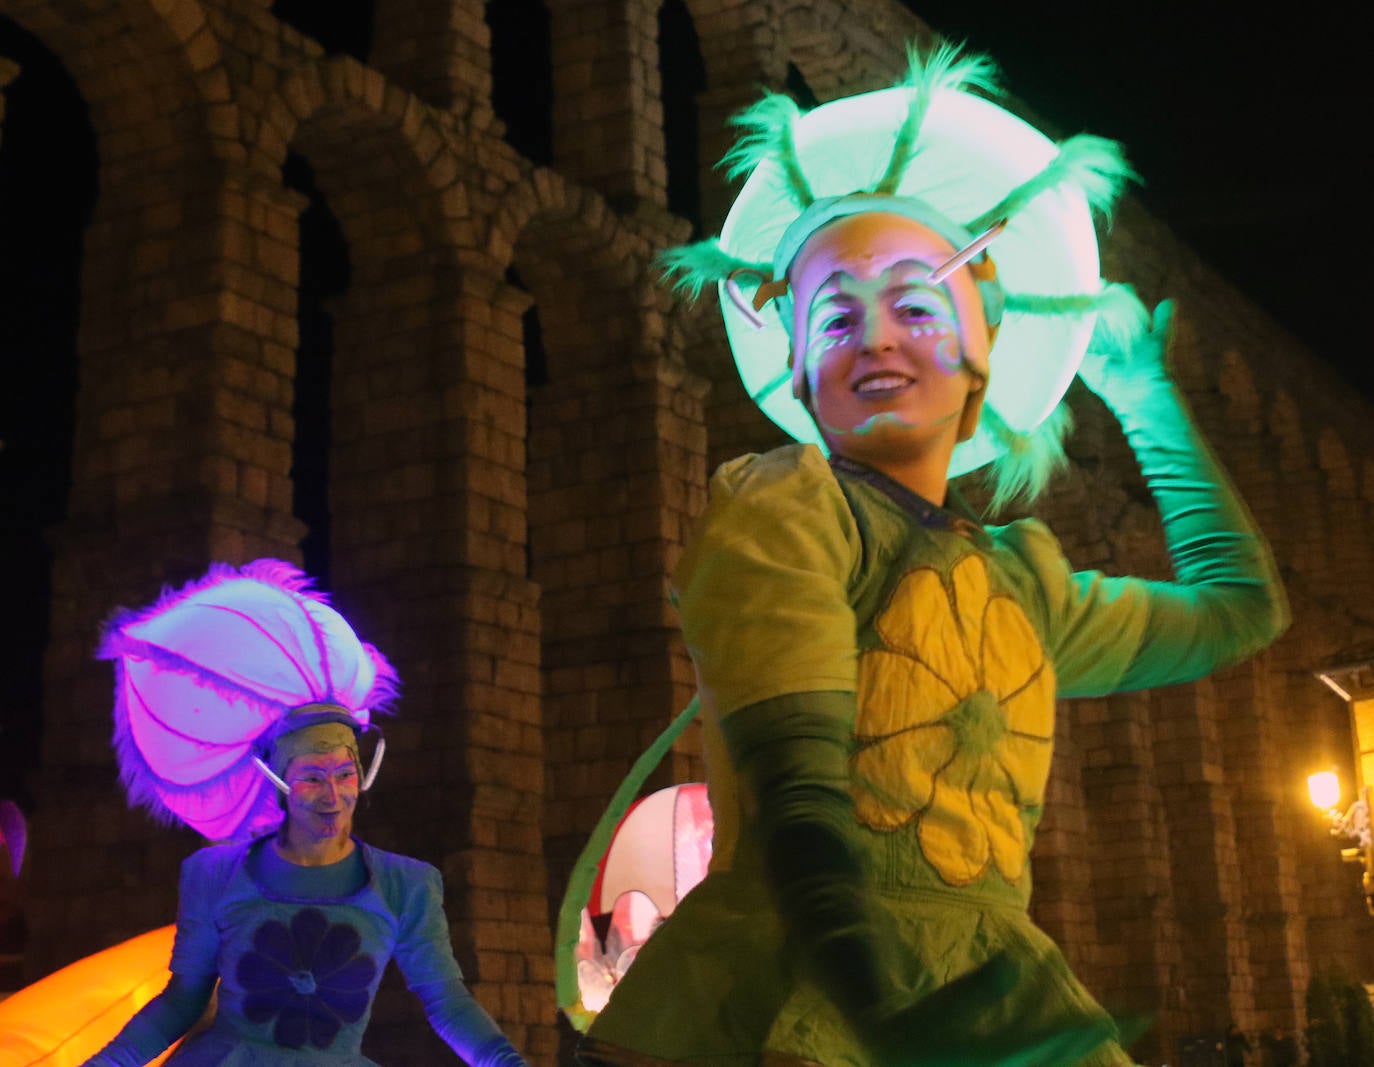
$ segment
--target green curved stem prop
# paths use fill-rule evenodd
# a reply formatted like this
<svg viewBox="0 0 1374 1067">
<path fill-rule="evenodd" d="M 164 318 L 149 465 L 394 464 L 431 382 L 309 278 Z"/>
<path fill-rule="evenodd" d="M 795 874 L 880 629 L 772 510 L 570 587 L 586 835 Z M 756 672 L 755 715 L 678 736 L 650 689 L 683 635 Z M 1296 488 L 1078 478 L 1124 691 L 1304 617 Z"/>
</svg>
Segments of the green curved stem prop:
<svg viewBox="0 0 1374 1067">
<path fill-rule="evenodd" d="M 575 954 L 581 931 L 581 911 L 588 903 L 600 860 L 609 846 L 612 836 L 647 779 L 679 736 L 699 712 L 699 700 L 695 696 L 649 747 L 640 755 L 615 793 L 582 850 L 572 870 L 560 909 L 555 940 L 556 994 L 560 1009 L 579 1033 L 587 1030 L 596 1014 L 582 1007 L 577 977 Z"/>
</svg>

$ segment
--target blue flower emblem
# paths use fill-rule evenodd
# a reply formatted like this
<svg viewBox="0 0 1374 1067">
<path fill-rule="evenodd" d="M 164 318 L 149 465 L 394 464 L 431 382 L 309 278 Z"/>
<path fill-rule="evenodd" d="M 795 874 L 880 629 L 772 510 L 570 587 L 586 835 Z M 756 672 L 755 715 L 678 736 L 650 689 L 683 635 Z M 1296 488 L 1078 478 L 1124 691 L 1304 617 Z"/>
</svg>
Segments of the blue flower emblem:
<svg viewBox="0 0 1374 1067">
<path fill-rule="evenodd" d="M 263 923 L 254 934 L 253 949 L 240 958 L 235 975 L 245 992 L 242 1011 L 247 1020 L 262 1025 L 276 1018 L 272 1036 L 277 1045 L 298 1050 L 308 1043 L 318 1049 L 328 1048 L 344 1025 L 358 1021 L 367 1010 L 370 1000 L 370 987 L 377 974 L 377 965 L 370 956 L 359 952 L 362 940 L 356 928 L 346 923 L 331 924 L 325 914 L 315 907 L 298 911 L 288 926 L 277 919 Z"/>
</svg>

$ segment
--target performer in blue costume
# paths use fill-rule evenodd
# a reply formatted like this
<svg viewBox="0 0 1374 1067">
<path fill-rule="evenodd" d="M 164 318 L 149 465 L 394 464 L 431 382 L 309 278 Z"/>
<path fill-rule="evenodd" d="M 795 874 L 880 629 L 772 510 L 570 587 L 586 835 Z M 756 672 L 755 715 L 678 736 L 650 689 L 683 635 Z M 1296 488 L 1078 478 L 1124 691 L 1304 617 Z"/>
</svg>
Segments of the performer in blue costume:
<svg viewBox="0 0 1374 1067">
<path fill-rule="evenodd" d="M 1172 305 L 1149 318 L 1130 291 L 1100 281 L 1092 209 L 1106 210 L 1129 173 L 1115 145 L 1082 134 L 1057 145 L 980 95 L 992 87 L 989 63 L 944 47 L 914 61 L 903 86 L 801 112 L 788 98 L 771 95 L 740 119 L 748 134 L 729 159 L 748 177 L 719 238 L 669 255 L 689 294 L 719 283 L 728 335 L 749 395 L 800 443 L 726 463 L 712 479 L 709 505 L 672 581 L 686 643 L 696 666 L 715 839 L 711 871 L 648 941 L 595 1020 L 575 1002 L 564 1011 L 590 1027 L 578 1056 L 596 1067 L 815 1065 L 840 1067 L 1126 1067 L 1117 1026 L 1072 975 L 1061 953 L 1029 919 L 1031 847 L 1046 795 L 1057 699 L 1185 682 L 1259 651 L 1286 626 L 1286 603 L 1265 543 L 1198 433 L 1166 371 Z M 1056 407 L 1076 371 L 1119 419 L 1158 505 L 1177 580 L 1169 584 L 1071 570 L 1050 530 L 1033 519 L 987 528 L 960 503 L 949 479 L 991 464 L 997 500 L 1040 488 L 1062 452 Z"/>
<path fill-rule="evenodd" d="M 383 746 L 364 773 L 358 735 L 394 693 L 395 674 L 376 650 L 358 641 L 349 625 L 287 564 L 262 559 L 241 569 L 216 567 L 207 578 L 163 599 L 150 610 L 120 616 L 108 629 L 102 654 L 117 661 L 116 741 L 122 775 L 133 799 L 216 838 L 232 840 L 197 851 L 183 863 L 171 980 L 89 1063 L 93 1067 L 138 1067 L 157 1056 L 198 1022 L 218 988 L 214 1020 L 179 1046 L 169 1061 L 180 1067 L 339 1067 L 370 1064 L 360 1047 L 386 962 L 394 958 L 437 1033 L 472 1067 L 524 1067 L 524 1061 L 466 988 L 451 948 L 440 874 L 432 865 L 372 847 L 352 836 L 355 805 L 374 780 Z"/>
</svg>

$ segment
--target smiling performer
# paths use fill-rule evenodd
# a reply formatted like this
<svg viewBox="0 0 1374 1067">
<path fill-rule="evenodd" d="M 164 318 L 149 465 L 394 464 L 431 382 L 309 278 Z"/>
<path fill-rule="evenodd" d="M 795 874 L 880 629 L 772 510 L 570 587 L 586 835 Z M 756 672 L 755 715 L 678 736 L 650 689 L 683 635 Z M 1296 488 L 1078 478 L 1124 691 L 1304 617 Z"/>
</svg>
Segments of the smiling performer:
<svg viewBox="0 0 1374 1067">
<path fill-rule="evenodd" d="M 1115 144 L 1081 135 L 1057 145 L 979 94 L 993 89 L 989 62 L 942 48 L 914 59 L 904 85 L 800 112 L 790 99 L 770 95 L 739 119 L 747 135 L 727 159 L 747 179 L 718 239 L 668 255 L 689 295 L 718 282 L 729 339 L 752 399 L 800 443 L 725 463 L 713 477 L 708 508 L 673 580 L 684 636 L 697 670 L 715 837 L 711 872 L 645 945 L 578 1050 L 584 1064 L 782 1065 L 815 1062 L 828 1067 L 1129 1064 L 1114 1024 L 1071 974 L 1059 950 L 1029 921 L 1029 853 L 1046 792 L 1057 699 L 1187 681 L 1261 650 L 1286 626 L 1286 604 L 1265 544 L 1190 420 L 1164 369 L 1171 308 L 1161 304 L 1150 331 L 1133 293 L 1100 281 L 1092 211 L 1108 208 L 1129 173 Z M 997 502 L 1040 490 L 1061 451 L 1057 406 L 1076 371 L 1117 415 L 1154 494 L 1177 575 L 1172 584 L 1072 571 L 1047 527 L 1032 519 L 986 528 L 950 492 L 949 479 L 989 465 Z"/>
<path fill-rule="evenodd" d="M 168 1061 L 180 1067 L 258 1067 L 371 1065 L 359 1048 L 382 972 L 394 958 L 438 1034 L 472 1067 L 524 1067 L 523 1060 L 466 988 L 453 955 L 439 871 L 428 864 L 369 846 L 352 835 L 355 805 L 375 780 L 384 747 L 379 740 L 367 771 L 360 757 L 359 736 L 395 694 L 396 674 L 378 651 L 363 643 L 299 570 L 273 559 L 238 567 L 216 566 L 207 576 L 142 611 L 121 614 L 107 628 L 100 655 L 117 661 L 116 751 L 129 798 L 165 821 L 181 821 L 219 844 L 198 851 L 183 863 L 170 981 L 88 1065 L 134 1067 L 151 1061 L 199 1020 L 219 983 L 214 1023 L 179 1046 Z"/>
</svg>

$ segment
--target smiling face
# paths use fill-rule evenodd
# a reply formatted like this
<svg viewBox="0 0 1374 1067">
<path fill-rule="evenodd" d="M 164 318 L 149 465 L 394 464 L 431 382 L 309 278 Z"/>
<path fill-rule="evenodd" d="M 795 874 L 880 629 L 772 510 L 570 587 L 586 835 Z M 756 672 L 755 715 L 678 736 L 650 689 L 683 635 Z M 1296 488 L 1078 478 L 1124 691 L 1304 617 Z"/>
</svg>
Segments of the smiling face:
<svg viewBox="0 0 1374 1067">
<path fill-rule="evenodd" d="M 345 746 L 323 753 L 310 753 L 292 759 L 283 778 L 291 789 L 286 801 L 288 830 L 291 840 L 303 843 L 325 841 L 351 835 L 353 817 L 360 790 L 360 777 L 352 752 Z"/>
<path fill-rule="evenodd" d="M 928 273 L 956 251 L 948 242 L 915 220 L 889 213 L 868 213 L 844 217 L 821 228 L 804 246 L 789 271 L 794 313 L 794 357 L 804 360 L 804 380 L 810 409 L 831 451 L 883 469 L 885 460 L 921 455 L 942 456 L 945 467 L 956 441 L 969 437 L 976 426 L 977 402 L 986 380 L 969 367 L 987 367 L 987 329 L 975 283 L 963 268 L 937 287 L 925 282 Z"/>
</svg>

